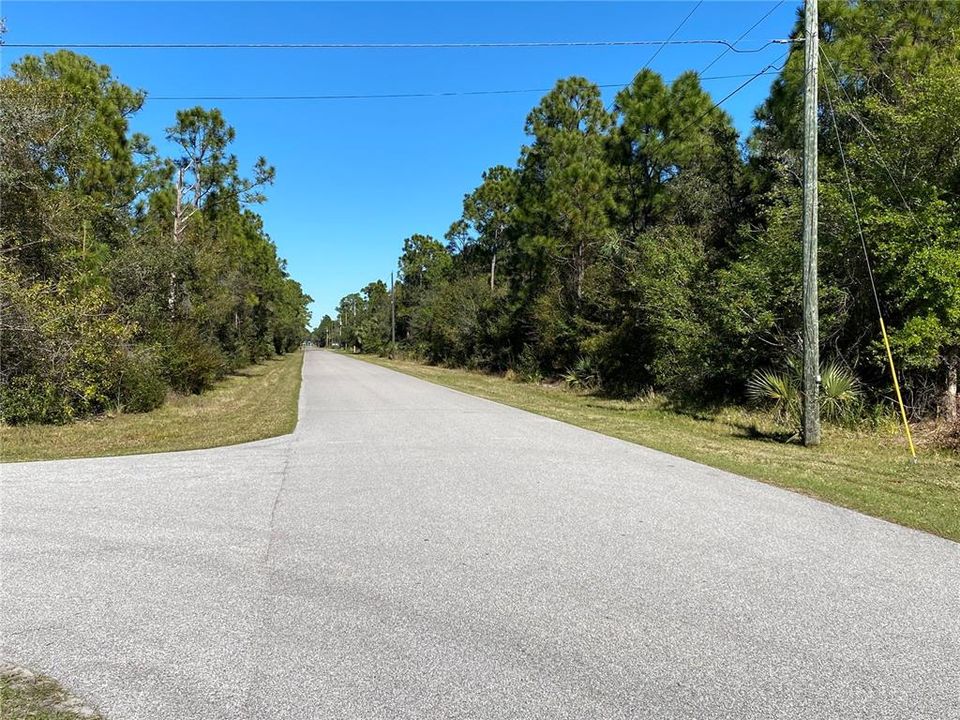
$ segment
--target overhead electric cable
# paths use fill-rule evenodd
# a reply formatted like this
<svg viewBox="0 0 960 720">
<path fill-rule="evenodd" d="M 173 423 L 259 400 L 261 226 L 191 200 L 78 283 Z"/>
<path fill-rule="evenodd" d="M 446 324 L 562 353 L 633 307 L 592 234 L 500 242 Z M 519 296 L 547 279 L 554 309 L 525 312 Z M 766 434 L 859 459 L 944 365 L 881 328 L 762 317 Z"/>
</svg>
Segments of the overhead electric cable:
<svg viewBox="0 0 960 720">
<path fill-rule="evenodd" d="M 733 46 L 735 46 L 772 14 L 776 10 L 783 4 L 785 0 L 781 0 L 766 13 L 749 28 L 745 31 L 733 42 Z M 705 67 L 697 73 L 701 75 L 726 55 L 732 48 L 727 47 Z"/>
<path fill-rule="evenodd" d="M 676 134 L 680 135 L 688 128 L 697 123 L 719 107 L 725 102 L 744 89 L 759 77 L 769 74 L 768 71 L 772 69 L 778 72 L 783 68 L 785 63 L 780 65 L 776 64 L 788 56 L 788 51 L 756 73 L 728 94 L 718 101 L 714 102 L 712 106 L 702 113 L 694 120 L 684 125 Z"/>
<path fill-rule="evenodd" d="M 451 91 L 367 94 L 319 94 L 263 95 L 147 95 L 147 100 L 162 101 L 317 101 L 340 100 L 433 98 L 469 96 L 503 95 L 533 93 L 551 91 L 550 87 L 538 88 L 500 89 L 464 91 Z M 725 79 L 754 78 L 755 74 L 732 74 L 703 77 L 699 79 L 704 81 Z M 598 84 L 599 88 L 621 88 L 630 83 L 614 83 Z M 775 72 L 767 72 L 763 74 L 775 74 Z"/>
<path fill-rule="evenodd" d="M 330 50 L 389 50 L 412 49 L 487 49 L 581 47 L 619 47 L 673 45 L 722 45 L 737 53 L 758 53 L 772 44 L 793 43 L 795 39 L 778 39 L 766 40 L 760 47 L 747 49 L 736 48 L 730 42 L 720 39 L 589 41 L 555 41 L 475 42 L 458 43 L 450 42 L 420 43 L 65 43 L 33 42 L 3 43 L 2 47 L 24 49 L 307 49 Z"/>
<path fill-rule="evenodd" d="M 668 38 L 659 44 L 659 46 L 653 54 L 634 75 L 630 82 L 626 85 L 632 85 L 640 75 L 648 68 L 649 64 L 653 61 L 666 45 L 674 43 L 674 37 L 687 21 L 700 6 L 704 0 L 700 0 L 682 20 L 675 28 Z M 616 101 L 616 95 L 606 106 L 607 113 L 611 111 Z"/>
<path fill-rule="evenodd" d="M 676 35 L 689 19 L 703 3 L 703 0 L 700 0 L 681 21 L 665 41 L 659 45 L 657 49 L 649 59 L 644 64 L 642 69 L 646 69 L 659 54 L 668 43 L 673 40 Z"/>
</svg>

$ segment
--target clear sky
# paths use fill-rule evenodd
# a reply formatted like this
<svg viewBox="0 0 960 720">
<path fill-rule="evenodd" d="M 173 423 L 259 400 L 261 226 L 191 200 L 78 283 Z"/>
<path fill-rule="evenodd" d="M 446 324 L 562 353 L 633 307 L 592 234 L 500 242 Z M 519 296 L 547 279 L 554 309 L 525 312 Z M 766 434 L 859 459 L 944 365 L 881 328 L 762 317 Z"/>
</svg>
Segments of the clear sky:
<svg viewBox="0 0 960 720">
<path fill-rule="evenodd" d="M 645 46 L 483 49 L 111 49 L 79 50 L 112 67 L 118 79 L 153 96 L 132 120 L 132 129 L 148 133 L 160 149 L 174 154 L 162 138 L 177 109 L 198 104 L 220 107 L 237 132 L 235 151 L 246 168 L 262 153 L 277 168 L 277 180 L 260 212 L 291 273 L 314 299 L 314 322 L 332 311 L 341 297 L 375 279 L 389 279 L 404 238 L 418 231 L 440 237 L 459 215 L 463 195 L 478 184 L 482 170 L 497 163 L 514 164 L 524 139 L 523 124 L 529 110 L 560 77 L 578 74 L 600 84 L 625 85 L 658 49 Z M 8 28 L 6 43 L 392 43 L 655 40 L 666 39 L 695 6 L 695 1 L 615 3 L 497 3 L 21 2 L 5 0 L 1 9 Z M 735 39 L 773 8 L 773 12 L 741 42 L 740 47 L 753 50 L 770 39 L 789 36 L 800 0 L 701 3 L 674 39 Z M 785 45 L 772 45 L 755 54 L 728 53 L 705 72 L 704 85 L 718 101 L 747 78 L 718 76 L 753 74 L 785 54 Z M 516 89 L 538 92 L 422 98 L 310 100 L 167 100 L 162 97 L 323 95 L 460 92 Z M 702 69 L 723 51 L 721 45 L 665 46 L 649 66 L 669 79 L 686 69 Z M 773 76 L 761 77 L 723 105 L 743 133 L 750 131 L 753 110 L 768 92 Z M 38 50 L 3 49 L 3 72 L 22 54 Z M 612 100 L 617 88 L 604 88 L 605 99 Z"/>
</svg>

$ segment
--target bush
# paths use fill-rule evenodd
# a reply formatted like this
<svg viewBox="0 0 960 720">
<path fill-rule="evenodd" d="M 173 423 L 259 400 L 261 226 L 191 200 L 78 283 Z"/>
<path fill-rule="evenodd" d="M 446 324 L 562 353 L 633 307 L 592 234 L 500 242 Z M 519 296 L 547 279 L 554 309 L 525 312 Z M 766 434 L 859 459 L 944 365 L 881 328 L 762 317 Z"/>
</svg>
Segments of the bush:
<svg viewBox="0 0 960 720">
<path fill-rule="evenodd" d="M 772 406 L 778 422 L 791 425 L 799 425 L 803 404 L 802 379 L 796 364 L 789 364 L 788 371 L 756 370 L 747 382 L 747 396 L 755 403 Z M 821 369 L 820 407 L 823 419 L 832 422 L 852 422 L 861 411 L 862 407 L 859 382 L 852 372 L 832 361 Z"/>
<path fill-rule="evenodd" d="M 180 392 L 198 394 L 211 387 L 227 371 L 228 365 L 226 360 L 217 345 L 203 338 L 197 329 L 191 325 L 180 325 L 174 331 L 167 347 L 165 362 L 167 379 L 171 387 Z"/>
<path fill-rule="evenodd" d="M 68 422 L 72 415 L 65 395 L 59 391 L 55 383 L 43 380 L 34 375 L 16 377 L 0 386 L 0 418 L 4 422 L 15 425 L 33 422 L 52 424 L 62 424 Z"/>
<path fill-rule="evenodd" d="M 600 383 L 600 377 L 598 372 L 589 356 L 581 356 L 572 367 L 564 373 L 563 378 L 567 385 L 572 388 L 585 389 L 591 389 L 597 387 Z"/>
<path fill-rule="evenodd" d="M 3 344 L 0 348 L 0 412 L 4 421 L 13 424 L 30 422 L 61 423 L 105 410 L 116 400 L 124 346 L 135 331 L 135 326 L 125 322 L 111 306 L 108 292 L 101 287 L 80 291 L 68 282 L 34 282 L 13 272 L 0 270 Z"/>
<path fill-rule="evenodd" d="M 859 414 L 861 397 L 860 384 L 852 372 L 831 361 L 821 372 L 821 381 L 820 396 L 821 412 L 824 419 L 835 422 L 848 422 L 854 419 Z"/>
<path fill-rule="evenodd" d="M 793 425 L 798 424 L 802 406 L 802 397 L 798 387 L 798 383 L 794 373 L 788 372 L 777 372 L 770 370 L 756 370 L 747 382 L 747 394 L 750 400 L 758 404 L 772 406 L 778 423 Z"/>
<path fill-rule="evenodd" d="M 539 361 L 531 345 L 525 345 L 513 369 L 516 377 L 520 382 L 531 383 L 540 383 L 543 379 Z"/>
<path fill-rule="evenodd" d="M 168 386 L 164 379 L 161 364 L 155 352 L 148 348 L 139 348 L 127 353 L 123 362 L 118 397 L 124 411 L 137 413 L 150 411 L 162 405 L 167 394 Z"/>
</svg>

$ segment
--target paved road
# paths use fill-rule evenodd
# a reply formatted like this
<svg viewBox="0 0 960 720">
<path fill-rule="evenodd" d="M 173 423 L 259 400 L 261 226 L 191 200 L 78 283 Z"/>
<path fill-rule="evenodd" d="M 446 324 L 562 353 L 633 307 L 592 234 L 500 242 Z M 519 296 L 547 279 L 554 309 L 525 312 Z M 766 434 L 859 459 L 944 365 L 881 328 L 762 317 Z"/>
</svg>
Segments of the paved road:
<svg viewBox="0 0 960 720">
<path fill-rule="evenodd" d="M 312 351 L 306 355 L 300 422 L 292 436 L 229 448 L 158 455 L 2 466 L 1 656 L 53 674 L 116 720 L 375 718 L 960 718 L 960 546 L 660 453 L 461 394 L 346 357 Z"/>
</svg>

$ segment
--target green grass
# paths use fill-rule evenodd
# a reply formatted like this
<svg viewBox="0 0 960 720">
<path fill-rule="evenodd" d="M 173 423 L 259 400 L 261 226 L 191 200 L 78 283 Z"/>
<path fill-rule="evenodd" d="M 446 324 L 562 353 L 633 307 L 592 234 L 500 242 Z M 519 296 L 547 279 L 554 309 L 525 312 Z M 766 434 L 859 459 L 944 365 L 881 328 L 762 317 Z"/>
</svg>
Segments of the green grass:
<svg viewBox="0 0 960 720">
<path fill-rule="evenodd" d="M 716 467 L 960 542 L 960 455 L 945 450 L 921 449 L 918 463 L 912 464 L 905 444 L 895 429 L 885 432 L 858 432 L 825 426 L 823 445 L 810 449 L 780 439 L 769 415 L 739 408 L 693 413 L 676 412 L 658 398 L 621 401 L 572 391 L 560 386 L 519 383 L 493 375 L 364 356 L 367 360 L 422 379 Z"/>
<path fill-rule="evenodd" d="M 172 396 L 164 406 L 148 413 L 107 416 L 60 426 L 40 425 L 0 426 L 0 459 L 5 462 L 18 461 L 106 456 L 207 448 L 234 444 L 290 433 L 296 425 L 303 353 L 297 352 L 240 370 L 201 395 Z"/>
<path fill-rule="evenodd" d="M 0 667 L 0 719 L 5 720 L 79 720 L 84 717 L 88 720 L 99 720 L 102 716 L 98 714 L 89 715 L 89 708 L 62 688 L 54 679 L 41 675 L 36 675 L 22 668 L 5 665 Z M 86 709 L 86 713 L 81 712 L 81 708 Z"/>
</svg>

